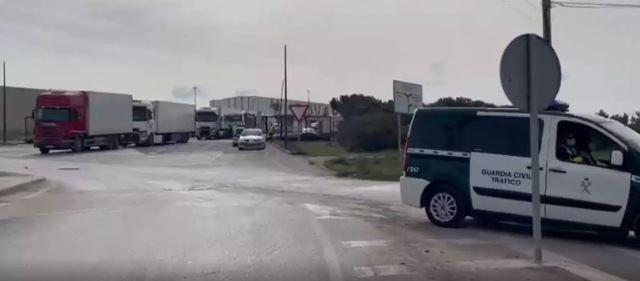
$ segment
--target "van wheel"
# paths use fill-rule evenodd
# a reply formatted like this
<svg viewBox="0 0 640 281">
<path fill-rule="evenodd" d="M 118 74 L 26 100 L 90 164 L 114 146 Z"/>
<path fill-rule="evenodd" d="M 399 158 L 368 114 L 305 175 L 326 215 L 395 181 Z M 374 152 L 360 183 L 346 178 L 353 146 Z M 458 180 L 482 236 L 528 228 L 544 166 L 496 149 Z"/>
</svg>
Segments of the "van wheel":
<svg viewBox="0 0 640 281">
<path fill-rule="evenodd" d="M 451 187 L 438 187 L 428 193 L 426 198 L 425 207 L 425 211 L 429 219 L 433 224 L 444 227 L 460 227 L 462 224 L 466 216 L 466 212 L 464 204 L 457 191 Z"/>
<path fill-rule="evenodd" d="M 41 154 L 48 154 L 50 151 L 50 149 L 45 147 L 39 147 L 39 150 Z"/>
</svg>

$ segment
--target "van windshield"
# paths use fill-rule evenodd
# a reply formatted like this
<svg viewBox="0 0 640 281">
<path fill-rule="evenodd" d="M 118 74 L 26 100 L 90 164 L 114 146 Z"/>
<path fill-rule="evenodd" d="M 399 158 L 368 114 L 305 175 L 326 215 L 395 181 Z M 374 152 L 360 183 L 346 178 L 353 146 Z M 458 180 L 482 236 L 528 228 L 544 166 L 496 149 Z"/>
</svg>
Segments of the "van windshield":
<svg viewBox="0 0 640 281">
<path fill-rule="evenodd" d="M 640 151 L 640 135 L 632 129 L 616 121 L 606 120 L 608 121 L 603 121 L 599 122 L 600 124 L 612 133 L 623 140 L 636 151 Z"/>
<path fill-rule="evenodd" d="M 63 122 L 71 120 L 71 110 L 67 108 L 41 108 L 37 110 L 37 117 L 36 115 L 37 120 L 47 122 Z"/>
</svg>

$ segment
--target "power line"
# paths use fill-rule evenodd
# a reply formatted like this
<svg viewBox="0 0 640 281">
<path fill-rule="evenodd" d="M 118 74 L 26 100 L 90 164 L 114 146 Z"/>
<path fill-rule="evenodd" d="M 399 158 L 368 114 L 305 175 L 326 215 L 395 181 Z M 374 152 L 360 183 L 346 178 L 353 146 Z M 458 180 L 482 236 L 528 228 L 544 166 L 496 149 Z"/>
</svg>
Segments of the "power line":
<svg viewBox="0 0 640 281">
<path fill-rule="evenodd" d="M 534 8 L 538 9 L 539 7 L 532 3 L 531 0 L 525 0 L 526 3 L 533 8 Z"/>
<path fill-rule="evenodd" d="M 506 1 L 505 0 L 501 0 L 502 5 L 518 13 L 532 22 L 537 22 L 531 15 L 520 9 L 516 8 L 516 6 L 510 4 Z M 531 4 L 528 2 L 527 2 L 527 3 Z"/>
<path fill-rule="evenodd" d="M 640 4 L 635 4 L 615 3 L 593 2 L 572 2 L 554 1 L 551 3 L 555 6 L 570 8 L 583 8 L 587 9 L 608 8 L 640 8 Z"/>
</svg>

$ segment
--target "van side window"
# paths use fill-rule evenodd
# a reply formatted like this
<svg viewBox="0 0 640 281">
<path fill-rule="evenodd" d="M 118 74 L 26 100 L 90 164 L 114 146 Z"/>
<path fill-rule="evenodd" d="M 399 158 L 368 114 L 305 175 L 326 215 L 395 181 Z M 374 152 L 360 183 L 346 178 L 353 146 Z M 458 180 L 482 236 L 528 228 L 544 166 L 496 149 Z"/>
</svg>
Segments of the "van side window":
<svg viewBox="0 0 640 281">
<path fill-rule="evenodd" d="M 597 166 L 606 168 L 610 168 L 610 156 L 612 151 L 617 150 L 622 150 L 616 142 L 592 127 L 579 123 L 567 121 L 558 122 L 556 142 L 556 158 L 561 161 L 579 164 Z"/>
<path fill-rule="evenodd" d="M 472 126 L 466 133 L 464 137 L 468 140 L 472 140 L 472 144 L 471 151 L 505 155 L 520 157 L 530 157 L 529 130 L 529 119 L 522 117 L 494 116 L 478 116 L 474 121 Z M 540 120 L 540 132 L 543 132 L 543 124 Z M 539 135 L 539 145 L 540 143 L 542 134 Z"/>
<path fill-rule="evenodd" d="M 459 112 L 444 110 L 425 110 L 416 112 L 409 141 L 409 148 L 418 148 L 462 152 L 480 152 L 523 157 L 529 157 L 529 119 L 524 117 L 506 116 L 478 116 L 475 111 Z M 542 120 L 539 126 L 542 132 Z"/>
</svg>

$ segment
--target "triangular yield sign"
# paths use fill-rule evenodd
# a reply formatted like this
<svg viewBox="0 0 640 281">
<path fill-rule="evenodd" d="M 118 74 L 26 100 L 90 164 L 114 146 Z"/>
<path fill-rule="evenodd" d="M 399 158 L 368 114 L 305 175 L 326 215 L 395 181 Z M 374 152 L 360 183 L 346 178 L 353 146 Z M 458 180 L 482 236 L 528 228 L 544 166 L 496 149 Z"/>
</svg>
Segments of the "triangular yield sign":
<svg viewBox="0 0 640 281">
<path fill-rule="evenodd" d="M 308 109 L 309 106 L 304 104 L 292 104 L 294 105 L 290 105 L 289 108 L 292 113 L 296 119 L 296 120 L 300 122 L 304 117 L 307 113 Z"/>
</svg>

